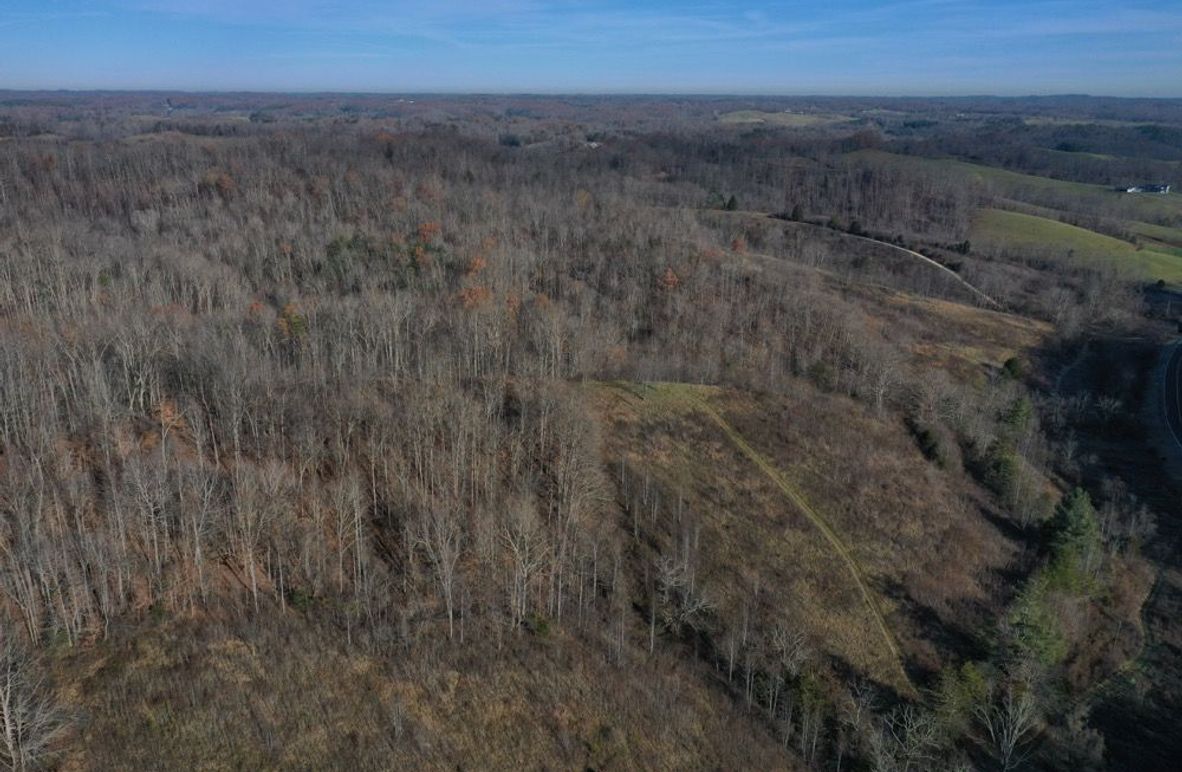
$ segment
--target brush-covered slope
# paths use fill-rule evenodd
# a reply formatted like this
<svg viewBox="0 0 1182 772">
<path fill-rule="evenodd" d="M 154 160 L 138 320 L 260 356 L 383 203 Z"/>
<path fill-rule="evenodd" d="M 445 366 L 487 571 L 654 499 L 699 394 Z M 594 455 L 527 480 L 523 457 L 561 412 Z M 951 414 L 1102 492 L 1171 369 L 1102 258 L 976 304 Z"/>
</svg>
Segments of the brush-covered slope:
<svg viewBox="0 0 1182 772">
<path fill-rule="evenodd" d="M 71 681 L 70 699 L 88 718 L 61 762 L 64 769 L 531 769 L 560 767 L 585 769 L 792 768 L 793 762 L 766 729 L 734 706 L 692 663 L 660 652 L 650 658 L 627 628 L 623 648 L 610 636 L 597 643 L 581 635 L 541 627 L 499 640 L 468 640 L 464 646 L 442 646 L 426 651 L 395 647 L 382 653 L 352 645 L 338 631 L 316 623 L 315 616 L 292 611 L 256 625 L 222 624 L 207 619 L 149 625 L 93 648 L 61 655 L 58 666 Z"/>
<path fill-rule="evenodd" d="M 848 669 L 903 693 L 913 690 L 912 678 L 973 651 L 972 635 L 999 606 L 1004 589 L 995 580 L 1014 552 L 1011 543 L 982 515 L 980 491 L 961 473 L 942 470 L 923 456 L 904 428 L 849 398 L 823 394 L 801 381 L 774 396 L 673 384 L 604 384 L 592 388 L 608 429 L 605 441 L 611 469 L 620 481 L 632 526 L 654 550 L 681 555 L 711 610 L 703 622 L 716 658 L 728 660 L 735 637 L 769 633 L 779 625 L 803 634 L 820 662 Z"/>
</svg>

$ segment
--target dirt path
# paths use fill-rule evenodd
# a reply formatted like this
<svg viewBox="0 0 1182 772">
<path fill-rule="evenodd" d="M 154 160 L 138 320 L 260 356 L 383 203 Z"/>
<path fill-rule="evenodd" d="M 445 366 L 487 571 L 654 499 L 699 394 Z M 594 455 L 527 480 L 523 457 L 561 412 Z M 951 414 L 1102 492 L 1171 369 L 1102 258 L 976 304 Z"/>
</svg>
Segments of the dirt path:
<svg viewBox="0 0 1182 772">
<path fill-rule="evenodd" d="M 744 211 L 725 212 L 725 214 L 753 217 L 781 222 L 791 222 L 816 228 L 823 228 L 847 238 L 857 239 L 890 248 L 931 266 L 948 275 L 980 301 L 999 311 L 1002 307 L 1000 303 L 970 283 L 956 272 L 937 261 L 916 251 L 882 240 L 831 229 L 827 226 L 805 221 L 788 221 L 764 212 Z"/>
<path fill-rule="evenodd" d="M 935 260 L 920 253 L 888 242 L 864 236 L 846 233 L 846 237 L 858 239 L 891 248 L 933 266 L 951 277 L 978 299 L 996 309 L 1000 309 L 1001 305 L 995 300 L 974 286 L 954 271 Z M 819 225 L 814 225 L 814 227 L 826 227 Z"/>
<path fill-rule="evenodd" d="M 646 384 L 637 384 L 639 389 L 625 389 L 645 400 L 650 397 L 704 414 L 720 428 L 730 442 L 769 479 L 792 504 L 820 531 L 843 562 L 871 614 L 895 665 L 900 685 L 909 696 L 917 695 L 918 691 L 903 666 L 903 656 L 888 626 L 877 597 L 866 580 L 864 572 L 848 546 L 825 518 L 766 456 L 754 448 L 726 419 L 687 384 L 678 383 Z"/>
<path fill-rule="evenodd" d="M 680 389 L 674 399 L 680 399 L 709 417 L 724 433 L 730 441 L 770 479 L 792 504 L 804 514 L 826 538 L 832 548 L 840 557 L 857 585 L 864 600 L 873 617 L 896 666 L 902 683 L 914 696 L 918 692 L 906 672 L 898 645 L 886 622 L 877 598 L 867 581 L 861 568 L 850 549 L 821 513 L 814 508 L 801 493 L 776 467 L 770 460 L 758 451 L 715 409 L 699 396 L 686 389 Z"/>
</svg>

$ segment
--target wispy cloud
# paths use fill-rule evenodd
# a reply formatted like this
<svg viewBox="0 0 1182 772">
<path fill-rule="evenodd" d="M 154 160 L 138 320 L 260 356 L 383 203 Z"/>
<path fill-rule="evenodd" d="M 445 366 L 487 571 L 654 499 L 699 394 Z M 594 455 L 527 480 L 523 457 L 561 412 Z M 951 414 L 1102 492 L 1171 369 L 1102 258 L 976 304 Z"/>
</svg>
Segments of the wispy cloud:
<svg viewBox="0 0 1182 772">
<path fill-rule="evenodd" d="M 0 11 L 0 61 L 8 71 L 53 71 L 51 58 L 17 54 L 19 44 L 36 36 L 3 31 L 24 24 L 82 44 L 78 54 L 63 46 L 61 61 L 88 55 L 101 66 L 161 72 L 162 62 L 189 78 L 246 68 L 248 78 L 314 78 L 318 85 L 386 84 L 392 77 L 437 79 L 460 83 L 500 78 L 509 86 L 547 82 L 566 84 L 665 82 L 681 87 L 726 82 L 771 88 L 778 83 L 907 83 L 1006 82 L 1027 91 L 1052 69 L 1063 83 L 1072 72 L 1080 90 L 1123 77 L 1130 88 L 1178 91 L 1182 82 L 1182 15 L 1163 6 L 1168 0 L 832 0 L 820 3 L 795 0 L 391 0 L 0 0 L 1 4 L 25 13 Z M 87 24 L 82 17 L 103 12 L 113 18 L 104 24 Z M 411 69 L 385 66 L 393 60 L 405 61 Z"/>
<path fill-rule="evenodd" d="M 1182 14 L 1167 12 L 1143 3 L 1106 0 L 900 0 L 882 3 L 835 0 L 824 6 L 738 0 L 731 2 L 640 3 L 617 0 L 454 0 L 435 2 L 359 0 L 350 4 L 326 0 L 120 0 L 127 8 L 219 23 L 423 39 L 458 46 L 550 45 L 619 46 L 669 46 L 750 41 L 799 42 L 809 34 L 832 39 L 844 35 L 870 37 L 891 29 L 913 41 L 937 36 L 965 38 L 1050 37 L 1152 33 L 1182 29 Z"/>
<path fill-rule="evenodd" d="M 27 25 L 37 25 L 65 21 L 104 17 L 109 16 L 109 12 L 101 11 L 72 11 L 22 12 L 6 11 L 0 10 L 0 28 Z"/>
<path fill-rule="evenodd" d="M 333 59 L 387 59 L 392 58 L 396 55 L 391 52 L 351 51 L 311 51 L 289 52 L 273 52 L 264 54 L 259 57 L 265 59 L 288 60 Z"/>
</svg>

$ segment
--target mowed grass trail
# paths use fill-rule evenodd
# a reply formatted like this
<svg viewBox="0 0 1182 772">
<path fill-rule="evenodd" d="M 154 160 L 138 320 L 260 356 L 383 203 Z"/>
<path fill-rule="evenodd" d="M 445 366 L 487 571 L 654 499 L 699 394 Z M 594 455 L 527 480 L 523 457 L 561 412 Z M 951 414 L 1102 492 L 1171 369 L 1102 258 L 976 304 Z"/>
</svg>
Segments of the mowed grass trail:
<svg viewBox="0 0 1182 772">
<path fill-rule="evenodd" d="M 633 385 L 627 390 L 657 409 L 696 413 L 705 417 L 723 432 L 728 441 L 770 481 L 798 512 L 804 516 L 823 536 L 828 547 L 855 585 L 876 627 L 884 659 L 890 661 L 894 685 L 903 692 L 913 695 L 917 692 L 903 665 L 903 657 L 895 637 L 887 624 L 880 600 L 866 578 L 866 572 L 855 557 L 851 548 L 823 514 L 812 505 L 797 486 L 790 481 L 769 458 L 754 447 L 707 400 L 712 388 L 678 383 L 647 383 Z"/>
<path fill-rule="evenodd" d="M 974 219 L 970 239 L 975 246 L 1004 249 L 1056 259 L 1072 259 L 1090 262 L 1108 262 L 1125 269 L 1131 275 L 1141 279 L 1182 283 L 1182 256 L 1161 247 L 1139 249 L 1130 243 L 1086 229 L 1038 216 L 995 209 L 985 209 Z"/>
<path fill-rule="evenodd" d="M 791 503 L 799 509 L 821 532 L 846 565 L 878 627 L 884 642 L 896 663 L 901 681 L 909 686 L 913 694 L 917 693 L 903 666 L 903 659 L 897 643 L 886 622 L 876 595 L 867 582 L 862 569 L 854 558 L 849 548 L 828 522 L 764 455 L 751 446 L 719 413 L 697 394 L 688 391 L 685 398 L 710 418 L 726 435 L 728 439 L 774 483 Z"/>
</svg>

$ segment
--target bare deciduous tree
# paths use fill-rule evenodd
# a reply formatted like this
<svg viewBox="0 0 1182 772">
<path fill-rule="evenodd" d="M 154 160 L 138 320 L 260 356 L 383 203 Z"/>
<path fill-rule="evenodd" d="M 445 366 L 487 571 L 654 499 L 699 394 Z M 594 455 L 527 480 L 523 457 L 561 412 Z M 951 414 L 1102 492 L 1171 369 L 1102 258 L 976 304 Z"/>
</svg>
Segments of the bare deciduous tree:
<svg viewBox="0 0 1182 772">
<path fill-rule="evenodd" d="M 712 608 L 711 603 L 696 585 L 694 577 L 684 560 L 664 555 L 657 561 L 657 584 L 660 594 L 660 612 L 663 623 L 667 629 L 676 634 L 680 634 L 686 630 L 697 630 L 704 622 L 706 616 Z"/>
<path fill-rule="evenodd" d="M 462 554 L 463 532 L 458 513 L 434 505 L 425 510 L 420 517 L 415 542 L 427 555 L 446 610 L 449 638 L 454 637 L 455 597 L 457 578 L 457 567 Z"/>
<path fill-rule="evenodd" d="M 19 772 L 37 768 L 48 758 L 54 743 L 65 730 L 64 717 L 57 706 L 51 689 L 36 667 L 30 655 L 8 633 L 0 644 L 0 734 L 4 743 L 0 748 L 0 758 L 10 768 Z"/>
<path fill-rule="evenodd" d="M 525 619 L 528 612 L 530 587 L 537 572 L 542 569 L 548 559 L 548 548 L 535 511 L 529 502 L 521 502 L 512 506 L 503 526 L 502 538 L 513 568 L 510 592 L 511 625 L 517 626 Z"/>
<path fill-rule="evenodd" d="M 1025 758 L 1023 751 L 1024 745 L 1038 727 L 1039 717 L 1036 700 L 1028 687 L 1022 684 L 1008 683 L 1000 688 L 1000 693 L 990 702 L 977 705 L 974 711 L 976 717 L 989 742 L 1001 768 L 1007 771 L 1018 767 Z"/>
</svg>

